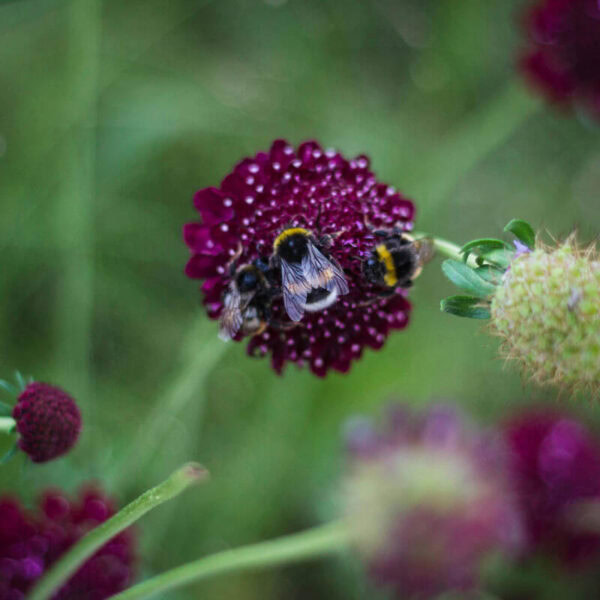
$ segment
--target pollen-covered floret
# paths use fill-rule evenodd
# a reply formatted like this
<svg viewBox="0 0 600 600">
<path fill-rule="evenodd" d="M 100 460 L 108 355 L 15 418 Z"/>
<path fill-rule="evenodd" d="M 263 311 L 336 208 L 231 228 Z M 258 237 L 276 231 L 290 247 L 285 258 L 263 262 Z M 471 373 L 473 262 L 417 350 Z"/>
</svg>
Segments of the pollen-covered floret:
<svg viewBox="0 0 600 600">
<path fill-rule="evenodd" d="M 569 389 L 589 389 L 597 391 L 600 385 L 600 260 L 594 248 L 579 250 L 572 238 L 556 248 L 539 247 L 531 252 L 522 254 L 512 261 L 493 297 L 491 305 L 491 330 L 503 339 L 502 349 L 506 358 L 514 360 L 539 383 L 554 383 Z"/>
<path fill-rule="evenodd" d="M 81 430 L 81 417 L 80 412 L 74 399 L 60 388 L 45 383 L 35 382 L 27 385 L 19 397 L 13 411 L 13 415 L 19 435 L 18 446 L 35 462 L 45 462 L 53 459 L 69 451 L 77 441 Z"/>
<path fill-rule="evenodd" d="M 353 540 L 375 582 L 393 590 L 399 598 L 433 598 L 444 592 L 476 588 L 479 583 L 479 572 L 485 558 L 493 551 L 516 551 L 522 542 L 520 519 L 507 486 L 505 449 L 498 436 L 480 433 L 470 428 L 449 408 L 438 407 L 421 416 L 400 408 L 391 409 L 382 427 L 376 428 L 368 422 L 361 422 L 350 428 L 348 438 L 350 462 L 344 489 L 349 523 L 353 533 Z"/>
<path fill-rule="evenodd" d="M 391 330 L 404 328 L 408 322 L 410 308 L 405 290 L 397 289 L 389 296 L 381 297 L 382 287 L 366 281 L 361 264 L 375 245 L 374 229 L 411 230 L 414 211 L 413 204 L 393 188 L 377 181 L 364 155 L 349 161 L 336 151 L 325 151 L 315 142 L 306 142 L 295 148 L 282 139 L 274 142 L 269 151 L 242 160 L 217 188 L 206 188 L 197 192 L 194 201 L 202 222 L 186 224 L 183 237 L 193 253 L 185 270 L 189 277 L 203 279 L 204 303 L 211 318 L 218 318 L 223 310 L 223 295 L 231 280 L 230 268 L 233 259 L 237 265 L 251 264 L 258 259 L 269 259 L 273 254 L 275 241 L 286 228 L 295 227 L 311 233 L 318 251 L 331 262 L 331 282 L 338 264 L 344 278 L 337 278 L 332 298 L 311 294 L 292 314 L 301 318 L 296 325 L 287 317 L 282 295 L 274 297 L 269 312 L 269 326 L 249 340 L 248 353 L 259 356 L 270 355 L 274 369 L 280 373 L 287 361 L 307 366 L 316 374 L 322 376 L 330 369 L 347 372 L 352 362 L 360 357 L 365 347 L 381 348 Z M 305 276 L 298 281 L 300 293 L 307 280 Z M 306 302 L 314 304 L 306 310 Z"/>
</svg>

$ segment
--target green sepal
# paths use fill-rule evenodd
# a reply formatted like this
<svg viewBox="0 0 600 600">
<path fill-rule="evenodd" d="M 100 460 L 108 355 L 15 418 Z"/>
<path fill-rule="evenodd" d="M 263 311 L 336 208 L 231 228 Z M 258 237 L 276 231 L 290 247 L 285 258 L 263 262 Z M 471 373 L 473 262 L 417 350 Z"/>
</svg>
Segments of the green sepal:
<svg viewBox="0 0 600 600">
<path fill-rule="evenodd" d="M 474 269 L 475 272 L 489 283 L 495 286 L 499 285 L 501 283 L 501 279 L 505 271 L 496 267 L 492 265 L 483 265 Z"/>
<path fill-rule="evenodd" d="M 25 389 L 27 385 L 27 383 L 24 376 L 18 371 L 15 372 L 15 377 L 19 390 L 19 392 L 23 392 Z"/>
<path fill-rule="evenodd" d="M 496 286 L 488 282 L 473 269 L 462 262 L 452 259 L 447 259 L 442 264 L 442 269 L 446 276 L 458 287 L 477 297 L 485 298 L 491 295 L 495 292 Z"/>
<path fill-rule="evenodd" d="M 480 239 L 473 240 L 467 243 L 460 249 L 460 253 L 463 254 L 463 259 L 466 263 L 470 254 L 475 251 L 478 255 L 482 256 L 491 251 L 501 249 L 505 249 L 510 248 L 508 244 L 502 240 L 493 238 L 482 238 Z"/>
<path fill-rule="evenodd" d="M 491 316 L 489 304 L 476 297 L 465 295 L 455 295 L 442 300 L 440 305 L 441 311 L 461 317 L 476 319 L 489 319 Z"/>
<path fill-rule="evenodd" d="M 0 459 L 0 465 L 2 465 L 8 462 L 8 461 L 14 457 L 18 450 L 18 445 L 16 442 Z"/>
<path fill-rule="evenodd" d="M 514 255 L 514 251 L 505 249 L 493 249 L 485 253 L 484 253 L 477 257 L 476 261 L 479 266 L 482 266 L 488 263 L 504 271 L 509 267 Z"/>
<path fill-rule="evenodd" d="M 534 250 L 535 244 L 535 233 L 531 225 L 526 221 L 519 219 L 513 219 L 505 226 L 504 231 L 512 233 L 515 237 L 529 248 Z"/>
</svg>

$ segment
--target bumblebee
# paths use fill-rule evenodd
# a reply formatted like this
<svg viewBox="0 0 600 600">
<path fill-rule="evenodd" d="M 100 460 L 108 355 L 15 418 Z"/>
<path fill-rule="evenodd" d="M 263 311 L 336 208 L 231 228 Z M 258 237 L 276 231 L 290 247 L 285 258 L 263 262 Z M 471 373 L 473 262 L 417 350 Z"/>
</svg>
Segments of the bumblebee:
<svg viewBox="0 0 600 600">
<path fill-rule="evenodd" d="M 240 330 L 244 336 L 251 335 L 256 335 L 263 332 L 269 324 L 271 302 L 275 292 L 271 284 L 268 263 L 263 259 L 257 259 L 251 264 L 245 264 L 237 268 L 232 265 L 233 278 L 223 296 L 224 307 L 219 320 L 219 337 L 225 341 L 232 339 Z"/>
<path fill-rule="evenodd" d="M 423 265 L 433 258 L 434 250 L 433 241 L 427 238 L 416 240 L 401 231 L 393 230 L 391 231 L 375 231 L 374 235 L 381 238 L 380 242 L 373 248 L 367 258 L 363 260 L 362 269 L 365 279 L 371 283 L 385 287 L 390 293 L 396 288 L 407 288 L 411 286 L 415 278 L 421 273 Z"/>
<path fill-rule="evenodd" d="M 274 241 L 274 251 L 271 261 L 272 266 L 281 271 L 282 291 L 285 309 L 290 319 L 295 322 L 300 321 L 305 311 L 312 312 L 322 310 L 332 305 L 340 295 L 348 294 L 349 288 L 341 266 L 332 258 L 327 255 L 326 248 L 332 244 L 332 238 L 326 235 L 318 241 L 310 230 L 298 227 L 286 228 Z"/>
</svg>

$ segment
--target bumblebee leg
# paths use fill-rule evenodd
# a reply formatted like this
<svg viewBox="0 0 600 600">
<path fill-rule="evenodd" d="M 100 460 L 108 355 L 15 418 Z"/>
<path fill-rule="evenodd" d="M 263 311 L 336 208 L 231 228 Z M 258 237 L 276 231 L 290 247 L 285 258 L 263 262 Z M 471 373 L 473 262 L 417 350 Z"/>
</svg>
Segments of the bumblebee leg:
<svg viewBox="0 0 600 600">
<path fill-rule="evenodd" d="M 226 269 L 228 270 L 230 276 L 232 277 L 235 273 L 237 269 L 237 263 L 242 253 L 243 249 L 241 242 L 239 242 L 238 247 L 235 253 L 231 258 L 226 265 Z"/>
</svg>

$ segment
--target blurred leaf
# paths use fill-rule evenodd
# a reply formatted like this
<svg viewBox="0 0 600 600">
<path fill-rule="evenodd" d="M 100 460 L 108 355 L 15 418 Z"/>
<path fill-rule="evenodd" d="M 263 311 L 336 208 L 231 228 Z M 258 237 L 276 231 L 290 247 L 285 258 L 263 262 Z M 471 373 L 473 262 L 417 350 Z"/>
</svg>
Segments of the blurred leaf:
<svg viewBox="0 0 600 600">
<path fill-rule="evenodd" d="M 442 300 L 440 306 L 442 311 L 447 313 L 466 318 L 481 319 L 489 319 L 491 315 L 489 308 L 489 304 L 482 302 L 481 299 L 472 296 L 460 295 L 455 295 Z"/>
<path fill-rule="evenodd" d="M 504 273 L 504 271 L 494 266 L 490 265 L 483 265 L 473 269 L 477 274 L 488 282 L 495 286 L 499 284 Z"/>
<path fill-rule="evenodd" d="M 462 262 L 452 259 L 447 259 L 442 264 L 442 269 L 446 276 L 458 287 L 478 297 L 485 298 L 491 295 L 495 292 L 495 286 L 491 284 L 483 278 L 470 267 Z"/>
<path fill-rule="evenodd" d="M 12 459 L 18 451 L 18 446 L 16 442 L 0 459 L 0 465 L 2 465 L 6 463 Z"/>
<path fill-rule="evenodd" d="M 529 248 L 531 249 L 535 247 L 535 233 L 531 225 L 526 221 L 519 219 L 513 219 L 505 226 L 504 231 L 512 233 L 515 237 Z"/>
</svg>

